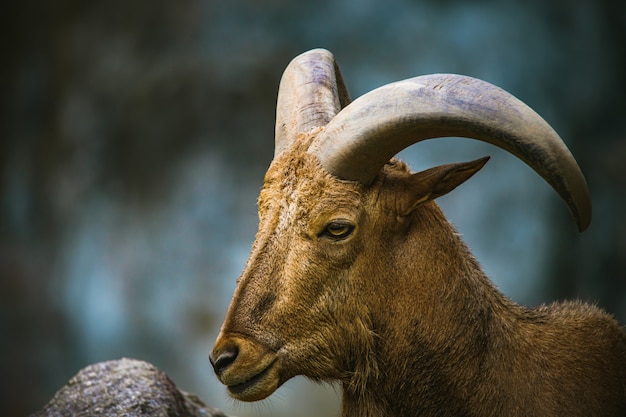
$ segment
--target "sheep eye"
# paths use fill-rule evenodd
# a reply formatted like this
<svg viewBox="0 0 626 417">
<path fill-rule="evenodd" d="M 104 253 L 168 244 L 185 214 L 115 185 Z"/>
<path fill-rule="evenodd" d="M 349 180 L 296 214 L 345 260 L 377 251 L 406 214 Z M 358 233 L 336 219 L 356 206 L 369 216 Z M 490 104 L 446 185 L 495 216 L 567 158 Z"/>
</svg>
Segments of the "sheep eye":
<svg viewBox="0 0 626 417">
<path fill-rule="evenodd" d="M 339 240 L 347 238 L 354 230 L 354 226 L 348 222 L 342 221 L 333 221 L 328 224 L 324 230 L 320 235 L 322 237 L 326 237 L 335 240 Z"/>
</svg>

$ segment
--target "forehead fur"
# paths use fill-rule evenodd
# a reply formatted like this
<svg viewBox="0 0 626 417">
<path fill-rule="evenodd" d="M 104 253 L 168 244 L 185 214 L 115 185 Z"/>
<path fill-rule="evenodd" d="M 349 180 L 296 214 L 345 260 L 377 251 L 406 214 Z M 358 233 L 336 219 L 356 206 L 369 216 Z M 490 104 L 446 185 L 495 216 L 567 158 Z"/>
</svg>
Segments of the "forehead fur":
<svg viewBox="0 0 626 417">
<path fill-rule="evenodd" d="M 323 168 L 316 157 L 307 151 L 320 129 L 311 133 L 299 135 L 291 146 L 274 159 L 266 174 L 263 188 L 258 201 L 260 215 L 270 212 L 274 213 L 274 226 L 280 229 L 287 228 L 295 222 L 302 225 L 313 220 L 320 215 L 326 214 L 331 215 L 343 209 L 350 210 L 357 210 L 362 206 L 364 197 L 373 195 L 380 197 L 381 188 L 390 187 L 402 178 L 411 174 L 407 164 L 393 157 L 381 170 L 378 177 L 371 186 L 365 187 L 353 181 L 342 180 L 332 175 Z"/>
<path fill-rule="evenodd" d="M 307 151 L 315 135 L 315 131 L 312 135 L 304 135 L 296 140 L 293 146 L 285 150 L 275 158 L 266 174 L 264 185 L 259 198 L 259 210 L 263 213 L 273 208 L 290 209 L 289 217 L 299 219 L 307 219 L 326 207 L 330 210 L 331 202 L 333 207 L 342 206 L 358 208 L 362 190 L 360 185 L 355 182 L 345 181 L 333 176 L 323 168 L 316 157 Z"/>
</svg>

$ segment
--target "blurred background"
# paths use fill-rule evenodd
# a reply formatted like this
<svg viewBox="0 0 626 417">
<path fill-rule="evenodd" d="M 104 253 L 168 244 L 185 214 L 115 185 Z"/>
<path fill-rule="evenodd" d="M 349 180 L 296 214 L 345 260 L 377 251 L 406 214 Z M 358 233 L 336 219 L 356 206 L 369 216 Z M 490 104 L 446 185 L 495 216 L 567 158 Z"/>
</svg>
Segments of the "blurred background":
<svg viewBox="0 0 626 417">
<path fill-rule="evenodd" d="M 0 117 L 0 341 L 1 369 L 0 408 L 5 416 L 23 416 L 40 408 L 81 368 L 93 362 L 126 357 L 148 360 L 163 370 L 184 390 L 195 392 L 209 404 L 238 416 L 304 416 L 337 415 L 338 393 L 296 377 L 267 401 L 250 405 L 233 403 L 214 377 L 207 358 L 256 231 L 256 197 L 272 157 L 275 103 L 280 74 L 294 55 L 319 46 L 334 52 L 353 98 L 385 83 L 433 72 L 460 73 L 484 79 L 513 93 L 547 119 L 566 141 L 587 177 L 595 206 L 591 228 L 579 235 L 559 197 L 522 162 L 486 144 L 453 138 L 419 144 L 400 155 L 417 171 L 438 164 L 492 155 L 492 160 L 477 176 L 440 202 L 495 283 L 512 299 L 530 306 L 568 297 L 597 303 L 626 323 L 626 104 L 626 2 L 599 0 L 464 1 L 458 0 L 363 0 L 299 2 L 283 0 L 215 0 L 176 2 L 156 0 L 60 1 L 27 0 L 4 5 L 1 16 Z"/>
</svg>

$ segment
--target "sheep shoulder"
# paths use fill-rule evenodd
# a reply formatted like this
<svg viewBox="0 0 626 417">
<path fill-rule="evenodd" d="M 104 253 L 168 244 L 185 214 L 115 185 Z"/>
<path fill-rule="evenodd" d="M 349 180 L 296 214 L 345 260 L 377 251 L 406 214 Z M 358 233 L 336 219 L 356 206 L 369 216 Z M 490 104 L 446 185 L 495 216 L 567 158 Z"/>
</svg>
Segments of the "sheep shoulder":
<svg viewBox="0 0 626 417">
<path fill-rule="evenodd" d="M 497 391 L 510 393 L 499 398 L 501 403 L 493 407 L 508 410 L 507 404 L 527 404 L 529 409 L 534 409 L 546 416 L 566 415 L 575 416 L 580 415 L 581 410 L 595 410 L 596 415 L 607 416 L 622 415 L 626 407 L 626 334 L 613 317 L 598 307 L 578 301 L 568 301 L 544 305 L 531 309 L 520 308 L 519 321 L 501 333 L 506 335 L 500 345 L 492 345 L 492 363 L 498 364 L 493 386 L 482 395 L 491 397 Z M 519 387 L 510 391 L 511 386 Z M 508 349 L 513 348 L 515 355 Z"/>
</svg>

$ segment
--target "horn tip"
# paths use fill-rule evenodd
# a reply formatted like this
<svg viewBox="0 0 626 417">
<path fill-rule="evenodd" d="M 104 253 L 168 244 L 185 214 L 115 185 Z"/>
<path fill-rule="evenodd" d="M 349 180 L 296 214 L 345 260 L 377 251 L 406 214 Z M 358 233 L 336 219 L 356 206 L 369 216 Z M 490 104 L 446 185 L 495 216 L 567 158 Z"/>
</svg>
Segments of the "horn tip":
<svg viewBox="0 0 626 417">
<path fill-rule="evenodd" d="M 577 187 L 578 192 L 572 192 L 571 197 L 568 203 L 568 207 L 580 233 L 584 232 L 590 225 L 592 218 L 592 205 L 589 191 L 585 183 Z"/>
<path fill-rule="evenodd" d="M 589 205 L 583 212 L 577 216 L 575 216 L 575 220 L 578 228 L 578 231 L 581 233 L 585 231 L 589 226 L 591 222 L 592 218 L 591 206 Z"/>
</svg>

